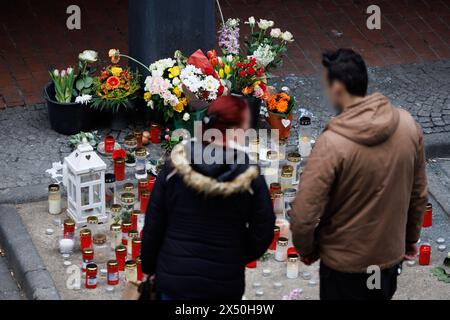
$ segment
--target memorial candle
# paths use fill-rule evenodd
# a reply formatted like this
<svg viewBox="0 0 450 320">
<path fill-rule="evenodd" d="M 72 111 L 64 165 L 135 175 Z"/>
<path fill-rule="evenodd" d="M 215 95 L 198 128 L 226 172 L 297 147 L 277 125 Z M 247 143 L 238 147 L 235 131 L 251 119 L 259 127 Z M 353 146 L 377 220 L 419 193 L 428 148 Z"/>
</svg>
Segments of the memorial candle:
<svg viewBox="0 0 450 320">
<path fill-rule="evenodd" d="M 425 245 L 421 245 L 419 251 L 419 264 L 422 265 L 429 265 L 430 261 L 431 253 L 431 246 L 428 244 L 423 244 Z"/>
</svg>

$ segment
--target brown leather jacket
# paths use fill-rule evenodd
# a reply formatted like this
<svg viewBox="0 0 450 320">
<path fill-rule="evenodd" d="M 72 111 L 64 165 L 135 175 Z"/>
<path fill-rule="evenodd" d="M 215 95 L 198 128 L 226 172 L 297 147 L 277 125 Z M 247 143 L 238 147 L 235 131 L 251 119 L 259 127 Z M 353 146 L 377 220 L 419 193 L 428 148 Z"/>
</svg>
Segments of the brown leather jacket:
<svg viewBox="0 0 450 320">
<path fill-rule="evenodd" d="M 331 120 L 318 140 L 302 175 L 299 192 L 292 206 L 291 217 L 291 228 L 295 245 L 301 254 L 306 255 L 318 252 L 323 263 L 336 270 L 344 272 L 366 272 L 367 266 L 376 265 L 382 268 L 388 268 L 402 261 L 405 251 L 405 242 L 416 242 L 419 238 L 423 213 L 427 202 L 427 186 L 423 137 L 421 129 L 407 111 L 393 107 L 387 98 L 378 92 L 366 97 L 360 102 L 347 108 L 338 116 Z"/>
</svg>

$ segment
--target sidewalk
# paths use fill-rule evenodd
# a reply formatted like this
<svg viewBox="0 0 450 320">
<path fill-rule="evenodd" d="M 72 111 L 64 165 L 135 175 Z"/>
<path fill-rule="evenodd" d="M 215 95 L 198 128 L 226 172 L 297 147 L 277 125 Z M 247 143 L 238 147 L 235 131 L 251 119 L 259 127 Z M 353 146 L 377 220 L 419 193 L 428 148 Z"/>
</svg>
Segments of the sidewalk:
<svg viewBox="0 0 450 320">
<path fill-rule="evenodd" d="M 0 155 L 0 162 L 8 164 L 0 167 L 0 203 L 6 202 L 19 203 L 42 199 L 47 196 L 47 187 L 50 181 L 44 170 L 51 168 L 52 162 L 63 160 L 71 151 L 67 143 L 67 137 L 50 130 L 47 115 L 47 111 L 44 105 L 37 105 L 28 107 L 8 108 L 0 113 L 0 149 L 4 150 Z M 431 156 L 450 152 L 450 60 L 413 65 L 405 65 L 370 69 L 370 92 L 379 91 L 387 95 L 395 105 L 405 108 L 419 121 L 426 135 L 426 143 Z M 321 84 L 321 78 L 317 75 L 309 77 L 302 77 L 290 76 L 276 79 L 277 87 L 286 86 L 291 88 L 299 107 L 308 109 L 316 115 L 313 121 L 318 133 L 325 125 L 333 114 L 331 109 L 324 97 Z M 127 132 L 113 132 L 117 139 L 121 141 Z M 295 130 L 293 130 L 289 144 L 297 144 Z M 108 133 L 109 129 L 104 129 L 100 133 Z"/>
</svg>

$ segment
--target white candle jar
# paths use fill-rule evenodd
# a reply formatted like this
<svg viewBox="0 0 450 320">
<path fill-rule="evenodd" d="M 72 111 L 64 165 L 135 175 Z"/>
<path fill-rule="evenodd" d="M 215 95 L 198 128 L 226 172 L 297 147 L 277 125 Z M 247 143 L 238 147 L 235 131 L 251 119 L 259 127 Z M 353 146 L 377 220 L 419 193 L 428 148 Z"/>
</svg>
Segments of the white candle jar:
<svg viewBox="0 0 450 320">
<path fill-rule="evenodd" d="M 117 223 L 115 223 L 111 225 L 110 229 L 111 239 L 110 238 L 111 249 L 115 250 L 116 247 L 122 245 L 122 234 L 121 225 Z"/>
<path fill-rule="evenodd" d="M 291 279 L 295 279 L 298 278 L 299 272 L 299 266 L 298 262 L 299 260 L 298 255 L 294 254 L 290 254 L 287 259 L 286 270 L 286 274 L 287 278 Z"/>
<path fill-rule="evenodd" d="M 50 214 L 55 215 L 60 214 L 62 209 L 61 206 L 61 197 L 60 186 L 57 184 L 50 184 L 48 188 L 48 210 Z"/>
<path fill-rule="evenodd" d="M 275 254 L 275 260 L 281 262 L 286 261 L 287 249 L 288 243 L 288 239 L 284 237 L 279 237 Z"/>
<path fill-rule="evenodd" d="M 276 216 L 283 216 L 284 214 L 284 204 L 283 193 L 280 191 L 276 191 L 272 193 L 272 197 L 273 209 Z"/>
<path fill-rule="evenodd" d="M 143 179 L 147 178 L 146 165 L 146 158 L 147 152 L 145 148 L 140 148 L 135 151 L 135 158 L 136 162 L 135 171 L 135 177 L 138 179 Z"/>
<path fill-rule="evenodd" d="M 295 152 L 292 152 L 288 154 L 287 159 L 288 160 L 287 164 L 293 167 L 293 182 L 294 184 L 298 184 L 299 180 L 300 170 L 301 161 L 301 157 L 299 153 Z"/>
<path fill-rule="evenodd" d="M 283 191 L 287 189 L 292 189 L 293 183 L 293 172 L 291 171 L 285 171 L 283 170 L 281 174 L 280 180 L 281 188 Z"/>
</svg>

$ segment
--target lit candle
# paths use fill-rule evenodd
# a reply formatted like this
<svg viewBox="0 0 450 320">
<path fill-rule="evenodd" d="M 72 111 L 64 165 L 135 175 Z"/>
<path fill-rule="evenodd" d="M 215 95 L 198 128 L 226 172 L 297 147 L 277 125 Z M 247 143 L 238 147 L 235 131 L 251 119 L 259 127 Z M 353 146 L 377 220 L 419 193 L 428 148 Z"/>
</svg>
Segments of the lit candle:
<svg viewBox="0 0 450 320">
<path fill-rule="evenodd" d="M 57 184 L 50 184 L 48 187 L 48 210 L 50 214 L 56 215 L 61 213 L 61 197 L 60 186 Z"/>
</svg>

